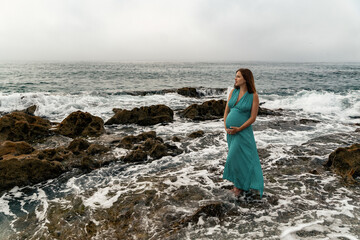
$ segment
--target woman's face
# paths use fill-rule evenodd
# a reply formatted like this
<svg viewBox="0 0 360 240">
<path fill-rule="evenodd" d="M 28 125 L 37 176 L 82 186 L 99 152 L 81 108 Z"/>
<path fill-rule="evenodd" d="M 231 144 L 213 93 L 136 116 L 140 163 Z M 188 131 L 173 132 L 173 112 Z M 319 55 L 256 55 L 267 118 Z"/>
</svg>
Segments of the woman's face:
<svg viewBox="0 0 360 240">
<path fill-rule="evenodd" d="M 238 88 L 244 84 L 246 84 L 246 81 L 243 77 L 240 71 L 239 70 L 236 74 L 235 78 L 235 82 L 234 86 Z"/>
</svg>

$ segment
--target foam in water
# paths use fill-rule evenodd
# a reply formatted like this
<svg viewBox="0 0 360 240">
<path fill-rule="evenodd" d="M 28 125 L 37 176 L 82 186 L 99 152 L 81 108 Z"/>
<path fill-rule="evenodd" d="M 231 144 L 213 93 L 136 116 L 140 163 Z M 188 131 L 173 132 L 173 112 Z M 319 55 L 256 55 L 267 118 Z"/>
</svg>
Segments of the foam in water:
<svg viewBox="0 0 360 240">
<path fill-rule="evenodd" d="M 275 95 L 263 96 L 266 101 L 263 107 L 274 109 L 281 108 L 283 109 L 300 110 L 309 115 L 318 114 L 323 117 L 327 117 L 334 120 L 335 119 L 345 122 L 354 122 L 357 120 L 352 120 L 349 116 L 360 116 L 360 90 L 349 90 L 346 95 L 339 93 L 328 92 L 322 91 L 312 91 L 302 90 L 293 95 L 289 96 L 279 96 Z"/>
<path fill-rule="evenodd" d="M 357 122 L 349 116 L 359 116 L 360 109 L 359 91 L 353 90 L 343 94 L 330 92 L 310 90 L 303 90 L 291 95 L 260 94 L 260 101 L 266 100 L 264 107 L 272 109 L 281 108 L 286 109 L 282 116 L 258 117 L 254 125 L 265 126 L 254 132 L 258 147 L 266 149 L 269 154 L 262 162 L 268 189 L 267 197 L 275 195 L 279 197 L 277 205 L 269 205 L 269 209 L 259 209 L 255 204 L 251 207 L 237 206 L 239 215 L 220 224 L 214 220 L 215 224 L 210 226 L 204 218 L 200 217 L 197 223 L 188 223 L 185 235 L 189 239 L 212 237 L 221 239 L 226 232 L 228 239 L 251 238 L 267 238 L 266 232 L 273 231 L 273 239 L 299 239 L 297 233 L 319 231 L 324 239 L 346 237 L 350 239 L 357 239 L 351 234 L 350 223 L 341 223 L 340 218 L 345 217 L 354 221 L 360 209 L 346 195 L 355 193 L 344 188 L 337 189 L 329 199 L 319 203 L 318 199 L 308 199 L 307 194 L 312 191 L 321 191 L 325 194 L 324 186 L 336 183 L 340 180 L 332 175 L 313 176 L 307 173 L 295 175 L 279 174 L 273 183 L 269 180 L 274 170 L 282 168 L 276 164 L 283 159 L 288 160 L 294 155 L 291 151 L 291 147 L 300 145 L 319 136 L 341 132 L 352 132 L 357 128 L 346 123 Z M 132 126 L 135 134 L 146 131 L 155 130 L 166 142 L 174 135 L 187 139 L 182 142 L 172 143 L 184 149 L 184 153 L 174 157 L 166 157 L 144 164 L 126 164 L 118 162 L 83 175 L 71 177 L 59 186 L 56 180 L 29 187 L 34 193 L 30 194 L 22 188 L 16 187 L 0 197 L 0 214 L 7 216 L 10 221 L 15 221 L 20 215 L 29 211 L 25 206 L 34 204 L 34 212 L 39 224 L 38 232 L 46 228 L 48 209 L 52 203 L 57 202 L 64 206 L 71 204 L 63 195 L 81 197 L 84 206 L 90 209 L 89 214 L 94 210 L 111 208 L 122 196 L 154 189 L 161 196 L 168 197 L 183 187 L 196 187 L 205 193 L 207 199 L 178 206 L 168 206 L 172 211 L 190 215 L 194 213 L 200 204 L 209 200 L 217 200 L 235 205 L 235 199 L 222 188 L 231 183 L 219 181 L 227 155 L 226 137 L 222 120 L 198 122 L 187 121 L 175 115 L 173 123 L 146 127 Z M 214 97 L 213 93 L 201 99 L 189 98 L 173 93 L 148 95 L 144 96 L 95 94 L 39 93 L 0 93 L 0 111 L 7 112 L 17 109 L 23 109 L 34 104 L 38 106 L 36 115 L 45 116 L 54 121 L 60 121 L 72 112 L 78 110 L 87 111 L 106 120 L 113 115 L 112 107 L 129 109 L 156 104 L 165 104 L 175 110 L 183 109 L 193 103 L 200 103 Z M 283 121 L 297 121 L 302 118 L 311 118 L 321 122 L 307 126 L 306 130 L 294 128 L 284 130 L 279 126 L 271 127 L 271 123 Z M 292 212 L 301 202 L 307 207 L 304 211 L 298 212 L 286 223 L 276 220 L 284 212 Z M 156 234 L 156 223 L 144 213 L 144 229 Z M 203 137 L 191 140 L 187 140 L 188 133 L 202 129 L 206 133 Z M 128 153 L 124 148 L 114 148 L 114 155 L 118 158 Z M 52 197 L 44 188 L 53 185 L 59 190 Z M 249 223 L 249 215 L 255 226 L 245 233 L 242 227 Z M 305 184 L 306 179 L 314 179 L 319 190 Z M 225 99 L 226 95 L 224 91 L 214 98 Z M 11 207 L 19 203 L 21 214 Z M 156 186 L 160 184 L 166 184 L 166 188 L 160 191 Z M 325 159 L 325 153 L 317 153 L 315 157 Z M 89 217 L 97 226 L 102 224 L 93 217 Z M 115 133 L 108 129 L 111 134 L 122 134 L 120 128 L 119 133 Z M 295 182 L 298 187 L 290 187 Z M 214 168 L 215 174 L 208 168 Z"/>
<path fill-rule="evenodd" d="M 184 109 L 188 104 L 199 103 L 203 100 L 197 99 L 193 99 L 182 96 L 175 93 L 171 93 L 164 95 L 151 95 L 141 96 L 119 95 L 110 95 L 106 97 L 101 96 L 84 94 L 80 95 L 59 94 L 41 93 L 18 93 L 6 94 L 0 93 L 0 112 L 10 112 L 16 110 L 21 110 L 35 104 L 38 107 L 34 115 L 46 117 L 53 121 L 61 121 L 71 113 L 78 110 L 88 112 L 94 115 L 99 116 L 106 120 L 110 118 L 113 114 L 112 109 L 117 108 L 127 109 L 130 110 L 135 107 L 147 106 L 159 104 L 165 104 L 171 108 L 175 109 Z"/>
<path fill-rule="evenodd" d="M 323 222 L 323 220 L 317 220 L 319 221 L 309 222 L 311 223 L 301 224 L 293 227 L 289 227 L 287 228 L 281 233 L 280 238 L 280 239 L 285 240 L 295 240 L 298 239 L 294 236 L 292 234 L 305 228 L 306 228 L 309 230 L 311 230 L 310 227 L 313 229 L 319 229 L 320 226 L 317 224 Z"/>
</svg>

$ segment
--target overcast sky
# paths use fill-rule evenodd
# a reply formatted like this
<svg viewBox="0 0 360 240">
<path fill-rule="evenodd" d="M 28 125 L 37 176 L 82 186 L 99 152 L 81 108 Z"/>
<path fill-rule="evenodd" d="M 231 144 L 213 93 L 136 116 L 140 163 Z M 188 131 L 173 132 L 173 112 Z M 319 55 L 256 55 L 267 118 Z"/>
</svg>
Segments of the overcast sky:
<svg viewBox="0 0 360 240">
<path fill-rule="evenodd" d="M 118 61 L 292 61 L 360 61 L 360 0 L 176 0 L 47 0 L 0 0 L 0 60 L 11 60 Z"/>
</svg>

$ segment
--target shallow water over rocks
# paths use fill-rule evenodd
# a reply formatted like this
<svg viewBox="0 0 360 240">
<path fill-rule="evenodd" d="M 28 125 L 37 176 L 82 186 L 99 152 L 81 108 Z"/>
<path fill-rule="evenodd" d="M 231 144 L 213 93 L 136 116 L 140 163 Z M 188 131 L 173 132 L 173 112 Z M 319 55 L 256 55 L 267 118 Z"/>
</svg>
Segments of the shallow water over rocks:
<svg viewBox="0 0 360 240">
<path fill-rule="evenodd" d="M 200 239 L 359 239 L 359 185 L 351 185 L 339 176 L 323 167 L 330 153 L 339 147 L 345 147 L 360 142 L 359 121 L 359 64 L 327 63 L 320 64 L 306 63 L 253 63 L 63 63 L 2 64 L 0 75 L 3 89 L 0 95 L 0 115 L 34 105 L 38 106 L 34 114 L 59 123 L 74 111 L 89 112 L 107 122 L 114 114 L 111 109 L 118 108 L 130 110 L 136 107 L 164 104 L 174 111 L 173 122 L 151 126 L 125 125 L 110 125 L 105 127 L 106 133 L 98 137 L 87 137 L 89 143 L 110 147 L 111 163 L 93 171 L 71 170 L 54 179 L 31 186 L 15 187 L 0 196 L 0 239 Z M 221 179 L 227 153 L 227 147 L 222 119 L 195 121 L 180 117 L 180 112 L 193 104 L 200 104 L 212 100 L 226 100 L 226 86 L 233 86 L 234 69 L 245 65 L 253 70 L 262 108 L 267 110 L 260 114 L 253 126 L 265 179 L 265 190 L 263 198 L 259 200 L 256 192 L 250 192 L 236 199 L 230 191 L 232 184 Z M 128 149 L 118 146 L 122 138 L 129 135 L 137 135 L 153 130 L 166 144 L 175 145 L 184 152 L 176 156 L 169 156 L 138 163 L 125 163 L 120 159 L 130 153 Z M 37 149 L 56 148 L 69 145 L 72 139 L 64 136 L 52 135 L 32 146 Z M 198 94 L 194 95 L 191 89 L 185 97 L 175 90 L 188 85 L 194 86 Z M 202 131 L 197 138 L 189 138 L 190 133 Z M 104 161 L 99 155 L 95 160 Z M 12 73 L 20 72 L 22 77 Z M 24 78 L 29 84 L 24 85 Z"/>
<path fill-rule="evenodd" d="M 177 146 L 185 152 L 175 157 L 167 156 L 150 162 L 138 164 L 128 164 L 118 161 L 86 174 L 81 174 L 76 170 L 66 173 L 60 177 L 34 186 L 13 189 L 0 197 L 1 204 L 6 203 L 8 215 L 0 213 L 2 237 L 33 239 L 41 238 L 48 239 L 80 239 L 84 238 L 101 239 L 225 239 L 257 238 L 276 239 L 334 238 L 341 237 L 355 240 L 360 234 L 357 227 L 360 223 L 359 185 L 347 185 L 340 177 L 322 167 L 331 151 L 341 145 L 354 143 L 359 140 L 359 133 L 347 132 L 329 134 L 311 139 L 299 145 L 268 144 L 258 148 L 265 179 L 265 191 L 262 199 L 254 192 L 249 192 L 237 198 L 230 193 L 231 183 L 222 180 L 222 172 L 226 159 L 226 143 L 221 127 L 221 120 L 192 123 L 192 127 L 186 127 L 187 121 L 179 118 L 176 130 L 171 124 L 146 127 L 130 126 L 121 126 L 106 128 L 107 134 L 93 141 L 101 143 L 116 144 L 121 137 L 120 132 L 124 135 L 154 130 L 167 142 Z M 128 150 L 115 147 L 111 152 L 120 159 Z M 204 135 L 194 139 L 187 137 L 191 132 L 202 128 Z M 266 119 L 275 121 L 264 116 L 255 127 L 255 136 Z M 171 142 L 174 132 L 181 138 L 180 142 Z M 47 144 L 54 146 L 57 140 L 54 136 Z M 67 139 L 59 138 L 57 142 L 66 143 Z M 187 132 L 182 131 L 183 126 L 187 128 Z"/>
</svg>

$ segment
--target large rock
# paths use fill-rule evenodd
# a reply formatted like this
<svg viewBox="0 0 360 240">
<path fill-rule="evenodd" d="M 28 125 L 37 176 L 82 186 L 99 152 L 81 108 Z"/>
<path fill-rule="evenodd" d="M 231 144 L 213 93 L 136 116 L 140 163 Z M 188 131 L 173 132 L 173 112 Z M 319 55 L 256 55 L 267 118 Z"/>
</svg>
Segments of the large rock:
<svg viewBox="0 0 360 240">
<path fill-rule="evenodd" d="M 148 152 L 151 158 L 152 157 L 154 159 L 159 159 L 163 157 L 164 156 L 170 155 L 168 152 L 169 148 L 164 144 L 155 140 L 148 140 L 144 143 L 145 147 L 149 149 Z M 147 145 L 149 146 L 146 147 L 146 145 Z"/>
<path fill-rule="evenodd" d="M 100 117 L 94 116 L 89 113 L 85 112 L 78 111 L 72 113 L 60 123 L 57 129 L 58 133 L 62 135 L 74 138 L 82 136 L 90 136 L 95 137 L 99 136 L 105 132 L 104 125 L 104 121 Z"/>
<path fill-rule="evenodd" d="M 120 147 L 128 149 L 131 149 L 135 146 L 133 145 L 148 139 L 155 139 L 156 137 L 156 132 L 154 131 L 148 131 L 150 132 L 145 132 L 136 136 L 132 135 L 126 136 L 120 140 L 120 144 L 117 146 Z"/>
<path fill-rule="evenodd" d="M 35 105 L 33 105 L 23 110 L 20 111 L 23 112 L 32 116 L 34 116 L 35 110 L 36 112 L 37 106 Z"/>
<path fill-rule="evenodd" d="M 17 156 L 17 155 L 28 154 L 32 153 L 34 150 L 34 148 L 29 144 L 23 141 L 19 142 L 5 141 L 0 143 L 0 157 L 1 159 L 4 155 L 8 155 L 9 154 Z"/>
<path fill-rule="evenodd" d="M 118 147 L 122 147 L 127 149 L 131 149 L 133 150 L 126 155 L 121 158 L 124 162 L 140 162 L 147 161 L 149 155 L 153 159 L 159 159 L 165 156 L 175 156 L 181 154 L 183 151 L 175 146 L 164 142 L 162 138 L 156 136 L 156 132 L 151 131 L 140 134 L 136 136 L 131 135 L 123 138 L 118 146 Z"/>
<path fill-rule="evenodd" d="M 47 179 L 54 178 L 65 172 L 60 162 L 54 161 L 41 160 L 37 158 L 33 157 L 28 158 L 12 158 L 4 160 L 0 160 L 0 192 L 11 188 L 15 186 L 21 186 L 38 183 Z"/>
<path fill-rule="evenodd" d="M 102 154 L 107 152 L 110 151 L 110 148 L 99 144 L 94 144 L 96 143 L 92 144 L 91 144 L 86 151 L 86 153 L 89 155 L 93 155 L 91 156 L 95 155 Z"/>
<path fill-rule="evenodd" d="M 69 150 L 75 154 L 79 154 L 83 151 L 87 150 L 89 148 L 90 144 L 87 140 L 80 138 L 76 138 L 71 142 L 67 148 Z"/>
<path fill-rule="evenodd" d="M 201 130 L 193 132 L 188 135 L 189 138 L 197 138 L 201 137 L 205 134 L 204 131 Z"/>
<path fill-rule="evenodd" d="M 11 141 L 33 141 L 38 140 L 50 135 L 50 130 L 51 125 L 49 121 L 40 117 L 30 115 L 26 113 L 22 112 L 14 112 L 4 116 L 0 118 L 0 141 L 10 140 Z"/>
<path fill-rule="evenodd" d="M 197 92 L 196 88 L 193 88 L 185 87 L 183 88 L 177 89 L 177 93 L 184 96 L 193 97 L 199 97 L 202 95 L 198 92 Z"/>
<path fill-rule="evenodd" d="M 42 160 L 53 161 L 61 162 L 64 163 L 68 161 L 69 159 L 73 158 L 73 152 L 70 151 L 63 147 L 57 147 L 59 148 L 54 148 L 46 149 L 38 151 L 36 157 Z"/>
<path fill-rule="evenodd" d="M 138 149 L 133 151 L 132 151 L 128 154 L 126 156 L 122 157 L 122 160 L 125 162 L 143 162 L 147 160 L 148 156 L 148 154 L 144 151 L 140 149 Z"/>
<path fill-rule="evenodd" d="M 209 100 L 211 101 L 207 101 L 200 105 L 197 104 L 193 104 L 184 110 L 180 112 L 180 116 L 183 117 L 189 118 L 193 120 L 209 120 L 222 118 L 224 114 L 224 112 L 226 105 L 226 101 L 222 100 Z"/>
<path fill-rule="evenodd" d="M 354 178 L 359 177 L 360 175 L 360 144 L 354 144 L 349 147 L 341 148 L 337 149 L 329 155 L 328 161 L 325 164 L 325 166 L 330 167 L 332 171 L 338 174 L 344 178 L 346 180 L 350 182 L 354 182 Z"/>
<path fill-rule="evenodd" d="M 281 116 L 281 114 L 282 113 L 278 112 L 282 110 L 280 109 L 275 110 L 277 111 L 268 109 L 267 108 L 259 107 L 258 112 L 258 116 L 265 116 L 269 115 L 274 116 Z"/>
<path fill-rule="evenodd" d="M 86 171 L 95 169 L 116 159 L 104 154 L 110 149 L 109 148 L 95 143 L 91 144 L 83 139 L 75 139 L 66 147 L 63 146 L 59 147 L 40 150 L 36 150 L 27 143 L 25 142 L 17 142 L 5 141 L 0 144 L 0 193 L 15 186 L 21 186 L 38 183 L 45 180 L 58 177 L 61 174 L 74 168 L 79 168 Z"/>
<path fill-rule="evenodd" d="M 106 122 L 105 125 L 120 124 L 133 124 L 133 123 L 144 126 L 152 125 L 165 122 L 173 122 L 173 112 L 170 108 L 165 105 L 151 105 L 153 106 L 145 107 L 135 108 L 131 110 L 116 109 L 115 115 Z"/>
</svg>

